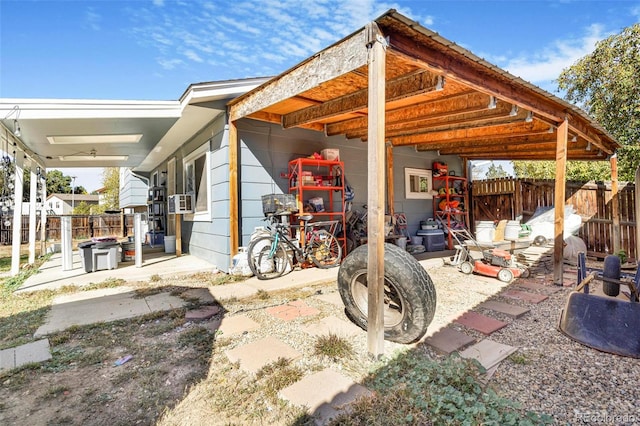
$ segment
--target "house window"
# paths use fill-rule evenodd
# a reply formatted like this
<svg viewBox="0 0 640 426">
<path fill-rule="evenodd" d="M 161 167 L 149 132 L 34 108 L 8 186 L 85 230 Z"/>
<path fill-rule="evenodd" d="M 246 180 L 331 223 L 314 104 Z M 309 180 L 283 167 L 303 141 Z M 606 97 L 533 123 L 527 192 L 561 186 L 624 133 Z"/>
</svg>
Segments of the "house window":
<svg viewBox="0 0 640 426">
<path fill-rule="evenodd" d="M 60 202 L 56 202 L 56 209 L 59 209 L 60 207 Z"/>
<path fill-rule="evenodd" d="M 207 142 L 183 159 L 184 180 L 184 193 L 191 194 L 194 201 L 194 214 L 186 216 L 186 220 L 190 218 L 195 221 L 207 221 L 211 220 L 210 211 L 211 190 L 210 177 L 210 158 L 209 143 Z"/>
<path fill-rule="evenodd" d="M 405 195 L 407 199 L 432 199 L 432 174 L 431 170 L 410 168 L 405 168 Z"/>
</svg>

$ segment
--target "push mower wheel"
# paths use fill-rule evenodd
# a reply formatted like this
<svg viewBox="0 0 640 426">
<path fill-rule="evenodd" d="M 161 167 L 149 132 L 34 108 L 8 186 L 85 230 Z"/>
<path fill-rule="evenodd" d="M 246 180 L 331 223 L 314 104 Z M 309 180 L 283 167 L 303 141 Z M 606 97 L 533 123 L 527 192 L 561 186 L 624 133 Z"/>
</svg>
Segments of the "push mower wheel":
<svg viewBox="0 0 640 426">
<path fill-rule="evenodd" d="M 469 261 L 465 261 L 460 264 L 460 271 L 465 274 L 471 274 L 473 271 L 473 266 Z"/>
<path fill-rule="evenodd" d="M 497 276 L 499 280 L 504 282 L 509 283 L 513 280 L 514 276 L 512 271 L 511 270 L 506 268 L 503 268 L 498 271 L 498 275 Z"/>
</svg>

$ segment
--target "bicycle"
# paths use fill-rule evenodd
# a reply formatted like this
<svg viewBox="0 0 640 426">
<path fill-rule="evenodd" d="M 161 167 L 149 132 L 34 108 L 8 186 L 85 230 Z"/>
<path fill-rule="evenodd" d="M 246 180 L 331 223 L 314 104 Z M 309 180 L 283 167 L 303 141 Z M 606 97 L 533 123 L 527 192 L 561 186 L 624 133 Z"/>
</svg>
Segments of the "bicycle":
<svg viewBox="0 0 640 426">
<path fill-rule="evenodd" d="M 290 252 L 294 261 L 301 265 L 309 262 L 313 263 L 316 267 L 326 269 L 340 265 L 342 254 L 342 247 L 333 233 L 338 222 L 338 220 L 309 223 L 314 217 L 310 214 L 304 214 L 297 217 L 304 224 L 297 226 L 280 223 L 276 215 L 270 215 L 265 219 L 271 221 L 267 228 L 270 234 L 255 238 L 248 246 L 248 261 L 250 269 L 259 280 L 266 280 L 276 278 L 284 274 L 287 269 L 291 270 L 293 266 Z M 297 240 L 290 237 L 290 231 L 297 227 L 302 228 L 304 237 L 304 245 L 300 248 Z M 323 228 L 328 226 L 331 232 Z"/>
</svg>

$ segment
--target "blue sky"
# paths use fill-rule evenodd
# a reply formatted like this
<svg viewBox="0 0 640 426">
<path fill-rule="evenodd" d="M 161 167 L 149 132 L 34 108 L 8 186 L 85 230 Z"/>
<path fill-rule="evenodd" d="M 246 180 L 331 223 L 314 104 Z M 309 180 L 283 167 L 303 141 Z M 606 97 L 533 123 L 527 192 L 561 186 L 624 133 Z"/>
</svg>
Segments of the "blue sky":
<svg viewBox="0 0 640 426">
<path fill-rule="evenodd" d="M 551 92 L 555 91 L 555 79 L 561 70 L 592 51 L 596 42 L 640 20 L 640 1 L 625 0 L 593 1 L 583 0 L 541 1 L 468 1 L 284 0 L 237 1 L 225 0 L 86 0 L 0 0 L 0 98 L 47 98 L 177 100 L 190 84 L 199 82 L 276 75 L 363 26 L 366 22 L 393 8 L 493 63 Z M 77 183 L 91 190 L 99 186 L 77 173 Z"/>
</svg>

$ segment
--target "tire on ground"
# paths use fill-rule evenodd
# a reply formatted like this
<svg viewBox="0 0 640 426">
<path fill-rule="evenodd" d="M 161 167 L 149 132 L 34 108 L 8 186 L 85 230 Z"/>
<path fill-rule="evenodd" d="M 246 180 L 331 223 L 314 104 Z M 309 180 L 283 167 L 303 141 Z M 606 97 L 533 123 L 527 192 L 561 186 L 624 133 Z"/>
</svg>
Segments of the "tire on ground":
<svg viewBox="0 0 640 426">
<path fill-rule="evenodd" d="M 401 343 L 412 343 L 423 337 L 434 316 L 436 307 L 436 292 L 432 281 L 426 271 L 414 257 L 397 246 L 385 242 L 384 269 L 385 290 L 384 323 L 384 335 L 386 340 Z M 338 288 L 347 314 L 354 323 L 366 330 L 368 305 L 367 283 L 368 245 L 363 245 L 358 247 L 343 260 L 338 273 Z"/>
<path fill-rule="evenodd" d="M 603 268 L 603 278 L 612 278 L 618 280 L 620 279 L 620 274 L 621 270 L 620 265 L 620 258 L 615 255 L 607 255 L 605 258 Z M 602 288 L 604 293 L 609 296 L 615 297 L 619 295 L 620 291 L 620 285 L 617 283 L 613 283 L 603 280 Z"/>
</svg>

